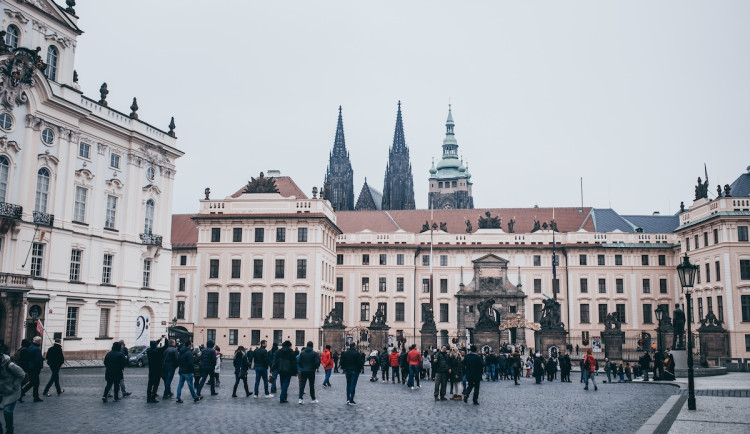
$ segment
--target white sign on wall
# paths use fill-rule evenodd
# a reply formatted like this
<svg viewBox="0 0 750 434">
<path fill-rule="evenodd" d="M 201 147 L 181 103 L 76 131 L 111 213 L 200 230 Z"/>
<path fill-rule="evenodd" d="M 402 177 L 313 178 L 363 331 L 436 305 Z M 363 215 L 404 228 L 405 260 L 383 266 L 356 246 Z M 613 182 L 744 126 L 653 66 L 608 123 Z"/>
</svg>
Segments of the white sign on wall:
<svg viewBox="0 0 750 434">
<path fill-rule="evenodd" d="M 136 318 L 135 331 L 135 336 L 136 336 L 134 345 L 139 346 L 148 346 L 150 333 L 149 331 L 150 327 L 150 316 L 147 312 L 143 312 Z"/>
</svg>

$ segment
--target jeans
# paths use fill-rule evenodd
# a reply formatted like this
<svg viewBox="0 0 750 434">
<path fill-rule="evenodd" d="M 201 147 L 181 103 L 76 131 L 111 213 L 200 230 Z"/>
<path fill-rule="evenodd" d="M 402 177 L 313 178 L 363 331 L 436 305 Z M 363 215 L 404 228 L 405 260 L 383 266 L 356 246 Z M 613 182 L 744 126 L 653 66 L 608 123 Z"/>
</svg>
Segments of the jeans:
<svg viewBox="0 0 750 434">
<path fill-rule="evenodd" d="M 8 404 L 3 408 L 3 412 L 4 416 L 6 433 L 13 432 L 14 428 L 14 410 L 16 403 L 15 401 Z"/>
<path fill-rule="evenodd" d="M 309 372 L 305 371 L 301 371 L 299 379 L 299 399 L 302 399 L 305 388 L 306 383 L 309 381 L 310 396 L 312 400 L 315 400 L 315 390 L 314 386 L 315 380 L 315 371 L 311 371 Z"/>
<path fill-rule="evenodd" d="M 240 372 L 235 372 L 235 382 L 234 384 L 232 396 L 236 396 L 236 392 L 240 381 L 242 381 L 247 396 L 250 396 L 251 393 L 250 393 L 247 380 L 247 372 L 246 372 L 238 371 Z"/>
<path fill-rule="evenodd" d="M 255 379 L 254 392 L 257 397 L 259 394 L 259 384 L 262 378 L 264 385 L 264 389 L 265 395 L 269 395 L 268 384 L 268 372 L 266 368 L 255 368 Z"/>
<path fill-rule="evenodd" d="M 275 393 L 277 392 L 277 388 L 276 381 L 278 377 L 278 372 L 279 371 L 275 370 L 271 373 L 273 373 L 273 376 L 271 384 L 271 393 Z"/>
<path fill-rule="evenodd" d="M 332 371 L 332 369 L 329 369 L 325 370 L 325 375 L 323 383 L 323 385 L 329 386 L 330 387 L 331 386 L 330 382 L 330 378 Z M 383 371 L 386 372 L 388 371 Z"/>
<path fill-rule="evenodd" d="M 281 390 L 280 395 L 280 402 L 286 402 L 287 400 L 287 390 L 290 383 L 291 377 L 290 375 L 281 374 L 280 377 L 280 386 Z"/>
<path fill-rule="evenodd" d="M 209 379 L 208 383 L 210 386 L 211 394 L 215 394 L 214 375 L 213 377 L 214 371 L 212 367 L 208 369 L 202 369 L 201 373 L 201 377 L 199 385 L 197 389 L 197 393 L 200 394 L 205 383 L 207 379 Z"/>
<path fill-rule="evenodd" d="M 179 376 L 179 382 L 176 393 L 177 398 L 179 401 L 181 394 L 182 388 L 184 383 L 187 383 L 190 392 L 193 399 L 197 399 L 198 397 L 193 386 L 193 373 L 188 373 L 182 374 L 182 372 Z"/>
<path fill-rule="evenodd" d="M 397 379 L 400 384 L 401 381 L 400 376 L 399 374 L 400 370 L 398 366 L 396 366 L 391 368 L 392 372 L 391 373 L 391 380 L 395 382 Z"/>
<path fill-rule="evenodd" d="M 409 375 L 407 383 L 408 388 L 409 387 L 413 387 L 414 385 L 414 377 L 419 375 L 419 366 L 415 365 L 410 365 L 409 368 Z"/>
<path fill-rule="evenodd" d="M 345 370 L 344 372 L 346 377 L 347 389 L 346 391 L 347 395 L 347 401 L 354 401 L 355 392 L 358 379 L 359 375 L 359 371 L 353 370 Z"/>
<path fill-rule="evenodd" d="M 487 379 L 490 380 L 496 380 L 496 374 L 497 376 L 496 369 L 496 365 L 492 364 L 488 364 L 487 367 Z"/>
<path fill-rule="evenodd" d="M 113 385 L 114 387 L 114 398 L 119 400 L 120 383 L 119 381 L 107 380 L 107 383 L 104 390 L 103 397 L 107 397 L 112 387 Z"/>
<path fill-rule="evenodd" d="M 123 397 L 127 392 L 126 390 L 124 378 L 119 381 L 119 384 L 120 390 L 123 394 Z"/>
<path fill-rule="evenodd" d="M 435 373 L 435 378 L 434 397 L 437 398 L 437 397 L 444 398 L 446 393 L 446 388 L 449 374 L 445 372 Z"/>
<path fill-rule="evenodd" d="M 595 373 L 590 371 L 585 371 L 584 370 L 586 379 L 585 380 L 585 387 L 588 388 L 589 379 L 591 380 L 595 388 L 597 386 L 596 384 L 595 377 Z"/>
<path fill-rule="evenodd" d="M 481 379 L 477 379 L 475 380 L 467 380 L 468 385 L 464 391 L 465 397 L 468 397 L 473 389 L 473 395 L 472 400 L 474 403 L 478 403 L 478 398 Z"/>
<path fill-rule="evenodd" d="M 171 367 L 165 366 L 164 369 L 164 397 L 172 395 L 171 386 L 175 373 L 175 367 Z"/>
<path fill-rule="evenodd" d="M 606 371 L 607 378 L 607 382 L 610 383 L 612 382 L 611 375 L 611 371 Z"/>
<path fill-rule="evenodd" d="M 52 374 L 44 390 L 44 394 L 48 393 L 48 392 L 54 383 L 57 393 L 59 394 L 61 393 L 61 389 L 59 381 L 59 375 L 60 367 L 50 367 Z"/>
</svg>

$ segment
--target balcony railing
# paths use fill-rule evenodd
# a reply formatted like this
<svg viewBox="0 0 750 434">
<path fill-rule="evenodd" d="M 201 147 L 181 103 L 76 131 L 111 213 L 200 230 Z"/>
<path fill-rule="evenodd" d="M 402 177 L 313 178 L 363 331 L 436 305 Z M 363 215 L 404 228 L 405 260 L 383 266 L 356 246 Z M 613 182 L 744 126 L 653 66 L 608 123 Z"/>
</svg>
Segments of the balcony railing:
<svg viewBox="0 0 750 434">
<path fill-rule="evenodd" d="M 161 247 L 162 245 L 162 236 L 160 235 L 148 234 L 143 233 L 139 235 L 141 240 L 142 240 L 142 244 L 147 245 L 151 245 Z"/>
<path fill-rule="evenodd" d="M 22 217 L 22 213 L 23 209 L 22 206 L 4 202 L 0 202 L 0 218 L 8 218 L 20 220 Z"/>
<path fill-rule="evenodd" d="M 6 273 L 0 273 L 0 286 L 7 288 L 31 288 L 31 276 L 27 275 L 23 275 Z"/>
<path fill-rule="evenodd" d="M 42 212 L 34 211 L 33 214 L 33 222 L 36 224 L 46 226 L 53 226 L 54 219 L 54 215 Z"/>
</svg>

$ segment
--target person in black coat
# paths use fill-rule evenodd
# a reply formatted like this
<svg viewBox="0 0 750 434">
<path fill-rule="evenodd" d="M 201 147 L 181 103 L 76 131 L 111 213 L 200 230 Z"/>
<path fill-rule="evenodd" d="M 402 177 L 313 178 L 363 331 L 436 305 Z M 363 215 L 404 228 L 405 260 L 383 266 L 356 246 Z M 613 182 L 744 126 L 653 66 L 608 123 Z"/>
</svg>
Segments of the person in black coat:
<svg viewBox="0 0 750 434">
<path fill-rule="evenodd" d="M 313 342 L 309 341 L 299 356 L 300 377 L 299 380 L 299 403 L 303 404 L 303 398 L 306 382 L 309 382 L 310 395 L 313 404 L 319 402 L 316 398 L 314 385 L 315 381 L 315 371 L 320 365 L 320 354 L 313 350 Z"/>
<path fill-rule="evenodd" d="M 357 381 L 364 364 L 364 360 L 356 349 L 356 344 L 352 342 L 350 345 L 349 349 L 342 353 L 340 360 L 340 365 L 346 377 L 347 386 L 346 390 L 347 396 L 347 405 L 356 405 L 354 399 Z"/>
<path fill-rule="evenodd" d="M 243 346 L 239 346 L 235 352 L 233 361 L 235 380 L 232 397 L 236 398 L 237 396 L 236 392 L 240 382 L 242 380 L 247 398 L 253 394 L 249 390 L 247 379 L 247 375 L 249 368 L 249 364 L 245 353 L 245 349 Z"/>
<path fill-rule="evenodd" d="M 536 380 L 536 384 L 542 384 L 542 378 L 545 372 L 545 362 L 543 357 L 537 352 L 534 359 L 534 365 L 533 370 L 534 376 Z"/>
<path fill-rule="evenodd" d="M 433 356 L 432 365 L 433 371 L 435 375 L 434 384 L 434 397 L 437 402 L 439 400 L 444 401 L 448 399 L 445 397 L 447 382 L 452 371 L 451 366 L 451 362 L 447 350 L 447 346 L 443 345 L 440 351 Z"/>
<path fill-rule="evenodd" d="M 159 384 L 163 370 L 164 356 L 166 349 L 170 346 L 164 335 L 157 341 L 150 341 L 150 347 L 146 352 L 148 359 L 149 370 L 147 392 L 147 403 L 154 403 L 158 402 L 156 398 Z M 163 341 L 163 345 L 158 348 L 158 344 Z"/>
<path fill-rule="evenodd" d="M 111 388 L 114 384 L 114 400 L 119 401 L 120 381 L 123 377 L 123 370 L 128 363 L 127 359 L 121 350 L 121 345 L 119 341 L 112 344 L 112 348 L 110 352 L 108 352 L 104 359 L 106 386 L 102 398 L 103 402 L 107 402 L 107 397 Z"/>
<path fill-rule="evenodd" d="M 248 351 L 247 356 L 249 363 L 248 367 L 254 367 L 255 373 L 255 383 L 254 388 L 255 398 L 259 398 L 259 386 L 261 381 L 263 381 L 264 391 L 266 398 L 272 398 L 273 396 L 269 392 L 268 370 L 272 363 L 271 358 L 271 354 L 266 349 L 267 341 L 262 339 L 261 345 L 252 352 Z"/>
<path fill-rule="evenodd" d="M 645 351 L 643 356 L 640 357 L 639 362 L 642 371 L 643 377 L 643 381 L 649 381 L 648 376 L 648 372 L 651 362 L 651 358 L 648 352 L 649 351 Z"/>
<path fill-rule="evenodd" d="M 467 404 L 469 395 L 473 391 L 472 401 L 474 405 L 479 405 L 478 399 L 482 373 L 486 365 L 480 356 L 476 354 L 477 348 L 475 345 L 471 345 L 468 354 L 464 357 L 462 362 L 465 370 L 465 374 L 467 383 L 467 387 L 464 391 L 463 401 Z"/>
<path fill-rule="evenodd" d="M 40 347 L 42 340 L 41 336 L 37 336 L 33 338 L 33 343 L 28 348 L 26 354 L 26 363 L 27 367 L 26 371 L 30 381 L 22 388 L 22 395 L 29 390 L 33 388 L 33 392 L 34 402 L 42 402 L 39 396 L 39 390 L 40 381 L 39 376 L 43 367 L 43 359 Z"/>
<path fill-rule="evenodd" d="M 195 402 L 203 399 L 197 395 L 193 386 L 193 375 L 194 371 L 193 356 L 191 348 L 191 342 L 188 341 L 178 349 L 177 363 L 179 376 L 179 381 L 177 389 L 177 403 L 183 403 L 180 397 L 182 389 L 184 383 L 187 383 L 191 394 Z"/>
<path fill-rule="evenodd" d="M 218 395 L 215 390 L 214 372 L 215 370 L 217 356 L 214 347 L 214 340 L 208 340 L 206 348 L 203 349 L 200 354 L 201 376 L 200 382 L 197 389 L 197 393 L 200 397 L 203 386 L 208 378 L 212 396 Z"/>
<path fill-rule="evenodd" d="M 295 354 L 291 347 L 292 345 L 289 340 L 283 342 L 281 349 L 276 352 L 274 363 L 274 371 L 279 373 L 280 381 L 280 386 L 281 390 L 280 395 L 280 403 L 287 403 L 287 392 L 291 377 L 297 374 L 297 363 Z"/>
<path fill-rule="evenodd" d="M 46 358 L 47 363 L 51 370 L 52 374 L 44 390 L 43 394 L 46 396 L 50 396 L 49 391 L 54 383 L 58 396 L 64 392 L 60 385 L 59 378 L 59 372 L 61 367 L 64 363 L 64 357 L 59 337 L 54 341 L 54 345 L 47 351 Z"/>
</svg>

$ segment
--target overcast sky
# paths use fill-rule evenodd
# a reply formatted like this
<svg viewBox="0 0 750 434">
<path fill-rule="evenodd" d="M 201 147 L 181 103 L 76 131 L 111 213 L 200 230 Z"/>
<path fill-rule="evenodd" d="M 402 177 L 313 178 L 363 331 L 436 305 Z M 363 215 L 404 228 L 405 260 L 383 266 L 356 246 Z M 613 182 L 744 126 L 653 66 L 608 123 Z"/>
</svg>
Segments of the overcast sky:
<svg viewBox="0 0 750 434">
<path fill-rule="evenodd" d="M 718 184 L 731 183 L 750 163 L 750 1 L 534 1 L 311 1 L 83 0 L 75 7 L 84 33 L 78 40 L 76 66 L 85 95 L 98 100 L 101 82 L 109 83 L 109 106 L 127 113 L 133 97 L 138 97 L 140 119 L 166 130 L 171 115 L 175 117 L 178 146 L 186 155 L 177 160 L 174 213 L 196 212 L 204 187 L 212 187 L 212 198 L 228 196 L 262 171 L 277 169 L 293 178 L 309 196 L 313 186 L 321 187 L 334 139 L 338 107 L 342 104 L 347 148 L 350 153 L 357 196 L 366 177 L 371 187 L 381 190 L 395 123 L 397 101 L 401 99 L 407 144 L 410 148 L 417 208 L 427 208 L 427 180 L 432 158 L 440 158 L 449 98 L 452 103 L 459 149 L 472 175 L 475 207 L 580 206 L 582 176 L 584 206 L 612 207 L 621 214 L 675 213 L 681 200 L 692 204 L 695 181 L 707 163 L 712 197 Z"/>
</svg>

